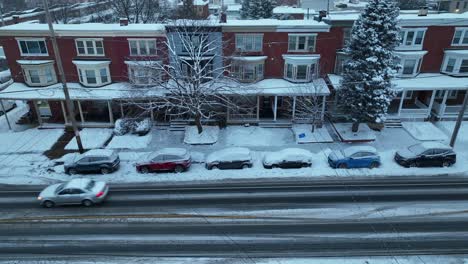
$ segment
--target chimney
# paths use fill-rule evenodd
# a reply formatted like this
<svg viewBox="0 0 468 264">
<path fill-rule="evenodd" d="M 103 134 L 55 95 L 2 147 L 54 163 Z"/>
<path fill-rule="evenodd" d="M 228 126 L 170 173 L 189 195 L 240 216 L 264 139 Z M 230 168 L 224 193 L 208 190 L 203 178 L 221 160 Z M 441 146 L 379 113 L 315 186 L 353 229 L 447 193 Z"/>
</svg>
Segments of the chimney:
<svg viewBox="0 0 468 264">
<path fill-rule="evenodd" d="M 119 19 L 120 23 L 120 26 L 128 26 L 129 23 L 127 18 L 121 18 Z"/>
<path fill-rule="evenodd" d="M 19 15 L 14 15 L 12 16 L 13 24 L 19 24 L 20 23 L 20 19 Z"/>
<path fill-rule="evenodd" d="M 227 21 L 227 16 L 225 12 L 221 12 L 220 17 L 220 21 L 218 22 L 222 23 L 226 23 Z"/>
<path fill-rule="evenodd" d="M 318 20 L 319 22 L 322 21 L 323 18 L 327 16 L 327 11 L 323 10 L 320 10 L 319 13 Z"/>
<path fill-rule="evenodd" d="M 426 6 L 422 7 L 421 7 L 418 13 L 418 16 L 427 16 L 428 14 L 428 7 Z"/>
</svg>

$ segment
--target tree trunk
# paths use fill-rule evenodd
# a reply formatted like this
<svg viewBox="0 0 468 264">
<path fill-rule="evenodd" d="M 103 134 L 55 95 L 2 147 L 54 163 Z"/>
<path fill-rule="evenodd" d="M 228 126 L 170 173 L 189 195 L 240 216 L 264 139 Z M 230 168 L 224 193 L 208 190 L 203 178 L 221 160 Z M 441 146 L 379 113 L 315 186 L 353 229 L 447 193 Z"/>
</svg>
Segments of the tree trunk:
<svg viewBox="0 0 468 264">
<path fill-rule="evenodd" d="M 195 119 L 195 123 L 197 127 L 198 131 L 198 134 L 201 134 L 203 132 L 203 128 L 201 122 L 201 116 L 200 114 L 196 114 Z"/>
<path fill-rule="evenodd" d="M 315 124 L 316 126 L 315 121 L 316 123 L 315 118 L 315 113 L 313 116 L 312 123 L 312 127 L 311 132 L 314 133 L 315 131 Z"/>
<path fill-rule="evenodd" d="M 359 128 L 359 126 L 360 122 L 353 122 L 352 127 L 352 132 L 358 132 Z"/>
</svg>

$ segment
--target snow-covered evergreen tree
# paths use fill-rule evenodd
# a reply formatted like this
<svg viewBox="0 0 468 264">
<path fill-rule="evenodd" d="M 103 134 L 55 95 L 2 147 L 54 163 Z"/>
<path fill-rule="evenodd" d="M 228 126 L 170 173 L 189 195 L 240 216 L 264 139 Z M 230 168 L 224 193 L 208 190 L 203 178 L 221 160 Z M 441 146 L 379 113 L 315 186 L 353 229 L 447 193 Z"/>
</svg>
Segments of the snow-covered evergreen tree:
<svg viewBox="0 0 468 264">
<path fill-rule="evenodd" d="M 341 85 L 340 98 L 343 98 L 341 106 L 345 113 L 349 113 L 353 123 L 353 132 L 358 131 L 359 124 L 363 122 L 376 123 L 382 123 L 385 119 L 388 108 L 394 94 L 391 88 L 391 80 L 395 75 L 398 68 L 397 58 L 394 54 L 394 49 L 399 45 L 399 33 L 400 29 L 397 23 L 397 18 L 399 14 L 399 8 L 394 0 L 369 0 L 368 5 L 353 26 L 351 33 L 351 39 L 345 50 L 349 56 L 349 60 L 345 63 Z"/>
<path fill-rule="evenodd" d="M 273 0 L 243 0 L 242 2 L 242 6 L 240 12 L 242 18 L 252 19 L 271 18 L 273 15 L 273 10 L 275 6 L 275 1 Z"/>
</svg>

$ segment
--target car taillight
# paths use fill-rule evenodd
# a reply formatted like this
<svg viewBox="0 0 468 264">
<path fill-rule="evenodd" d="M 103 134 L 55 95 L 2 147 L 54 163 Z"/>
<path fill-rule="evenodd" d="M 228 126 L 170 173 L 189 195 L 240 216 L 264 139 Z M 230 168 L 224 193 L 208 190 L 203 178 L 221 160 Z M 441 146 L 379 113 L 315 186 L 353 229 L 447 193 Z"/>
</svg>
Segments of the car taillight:
<svg viewBox="0 0 468 264">
<path fill-rule="evenodd" d="M 105 192 L 101 191 L 97 193 L 96 196 L 98 198 L 104 195 L 104 193 Z"/>
</svg>

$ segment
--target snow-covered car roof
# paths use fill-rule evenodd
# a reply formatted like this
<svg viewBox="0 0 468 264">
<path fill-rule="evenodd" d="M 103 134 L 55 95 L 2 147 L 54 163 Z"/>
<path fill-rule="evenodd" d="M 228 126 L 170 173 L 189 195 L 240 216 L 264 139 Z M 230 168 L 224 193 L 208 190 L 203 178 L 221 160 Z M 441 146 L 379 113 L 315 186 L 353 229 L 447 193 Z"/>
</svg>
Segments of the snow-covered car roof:
<svg viewBox="0 0 468 264">
<path fill-rule="evenodd" d="M 370 152 L 376 154 L 377 154 L 377 150 L 373 147 L 369 146 L 352 146 L 354 147 L 350 147 L 343 150 L 344 155 L 347 157 L 349 157 L 358 152 Z"/>
<path fill-rule="evenodd" d="M 313 154 L 309 151 L 304 149 L 296 148 L 287 148 L 276 152 L 272 152 L 265 154 L 264 161 L 264 162 L 269 163 L 275 163 L 280 162 L 284 160 L 288 161 L 289 160 L 295 160 L 293 161 L 300 160 L 306 162 L 310 162 L 313 156 Z"/>
<path fill-rule="evenodd" d="M 173 155 L 183 157 L 187 155 L 189 151 L 183 148 L 163 148 L 161 149 L 160 149 L 151 153 L 148 157 L 150 159 L 152 159 L 160 155 Z"/>
<path fill-rule="evenodd" d="M 94 149 L 86 152 L 81 155 L 82 157 L 89 156 L 104 156 L 109 157 L 115 154 L 116 153 L 112 150 L 102 149 Z"/>
<path fill-rule="evenodd" d="M 419 144 L 420 145 L 425 149 L 452 149 L 451 147 L 442 143 L 438 142 L 424 142 Z"/>
<path fill-rule="evenodd" d="M 78 179 L 73 179 L 65 183 L 64 187 L 62 188 L 74 188 L 85 189 L 87 185 L 88 185 L 91 180 L 92 179 L 84 178 L 76 178 Z"/>
<path fill-rule="evenodd" d="M 238 147 L 233 147 L 231 148 L 227 148 L 222 150 L 216 151 L 212 153 L 207 156 L 206 161 L 208 163 L 210 163 L 218 161 L 224 161 L 245 160 L 250 160 L 251 158 L 250 151 L 248 148 Z"/>
</svg>

